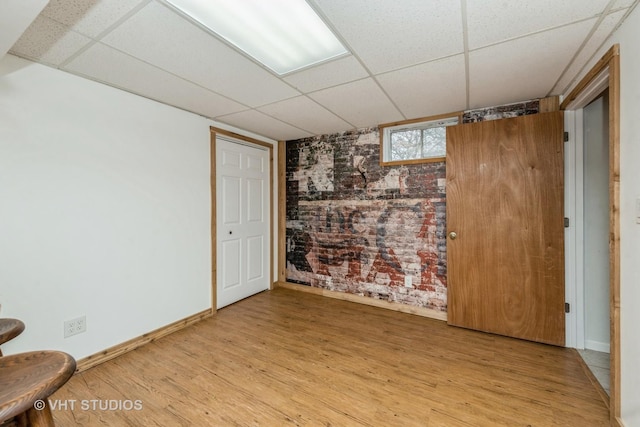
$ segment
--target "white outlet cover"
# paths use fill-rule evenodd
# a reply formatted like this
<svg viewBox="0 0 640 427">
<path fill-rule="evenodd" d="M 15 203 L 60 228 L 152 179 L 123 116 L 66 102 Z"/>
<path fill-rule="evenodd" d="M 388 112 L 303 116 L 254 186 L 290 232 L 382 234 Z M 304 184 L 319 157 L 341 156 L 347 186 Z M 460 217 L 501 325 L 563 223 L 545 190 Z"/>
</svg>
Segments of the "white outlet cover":
<svg viewBox="0 0 640 427">
<path fill-rule="evenodd" d="M 412 287 L 412 276 L 406 275 L 404 279 L 404 286 L 410 288 Z"/>
<path fill-rule="evenodd" d="M 64 338 L 66 338 L 82 333 L 86 332 L 86 316 L 83 316 L 70 320 L 64 322 Z"/>
</svg>

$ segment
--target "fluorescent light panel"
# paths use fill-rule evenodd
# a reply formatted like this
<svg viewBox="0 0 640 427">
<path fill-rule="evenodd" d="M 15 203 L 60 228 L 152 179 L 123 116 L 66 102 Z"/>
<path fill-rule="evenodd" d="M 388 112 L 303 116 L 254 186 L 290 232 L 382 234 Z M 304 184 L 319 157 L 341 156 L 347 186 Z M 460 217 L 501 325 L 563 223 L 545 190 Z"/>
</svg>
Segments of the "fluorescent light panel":
<svg viewBox="0 0 640 427">
<path fill-rule="evenodd" d="M 278 74 L 282 75 L 348 53 L 345 48 L 305 0 L 166 0 L 183 12 Z"/>
</svg>

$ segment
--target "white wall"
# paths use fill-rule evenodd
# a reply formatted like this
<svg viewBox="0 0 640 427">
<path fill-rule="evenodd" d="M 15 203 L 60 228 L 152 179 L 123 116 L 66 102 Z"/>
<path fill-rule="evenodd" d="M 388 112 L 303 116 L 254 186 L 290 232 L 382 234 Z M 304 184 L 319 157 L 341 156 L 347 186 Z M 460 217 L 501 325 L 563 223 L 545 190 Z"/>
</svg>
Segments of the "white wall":
<svg viewBox="0 0 640 427">
<path fill-rule="evenodd" d="M 26 332 L 1 348 L 6 354 L 37 349 L 59 349 L 81 358 L 211 307 L 210 177 L 209 126 L 214 123 L 199 116 L 62 72 L 8 55 L 0 61 L 0 292 L 1 316 L 21 318 L 26 324 Z M 63 339 L 63 320 L 87 315 L 87 333 Z"/>
<path fill-rule="evenodd" d="M 608 353 L 610 350 L 609 277 L 609 160 L 608 97 L 604 96 L 595 100 L 584 108 L 583 120 L 584 124 L 583 171 L 584 175 L 583 186 L 583 211 L 584 285 L 584 302 L 585 348 Z"/>
<path fill-rule="evenodd" d="M 621 86 L 620 161 L 621 165 L 620 186 L 621 208 L 620 215 L 621 227 L 621 386 L 622 420 L 627 427 L 640 426 L 640 338 L 638 334 L 638 325 L 640 325 L 640 311 L 637 306 L 640 301 L 640 225 L 635 222 L 635 200 L 640 197 L 640 119 L 640 44 L 640 7 L 636 7 L 623 24 L 595 57 L 591 66 L 615 43 L 619 43 L 621 52 Z"/>
</svg>

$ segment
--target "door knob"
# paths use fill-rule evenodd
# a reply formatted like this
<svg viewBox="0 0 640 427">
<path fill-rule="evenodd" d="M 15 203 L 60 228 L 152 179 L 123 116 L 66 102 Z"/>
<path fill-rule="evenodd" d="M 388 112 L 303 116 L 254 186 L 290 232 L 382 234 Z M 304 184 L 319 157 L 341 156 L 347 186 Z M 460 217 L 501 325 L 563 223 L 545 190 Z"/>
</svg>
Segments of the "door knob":
<svg viewBox="0 0 640 427">
<path fill-rule="evenodd" d="M 449 237 L 451 240 L 455 240 L 457 237 L 457 233 L 452 231 L 452 232 L 449 233 Z"/>
</svg>

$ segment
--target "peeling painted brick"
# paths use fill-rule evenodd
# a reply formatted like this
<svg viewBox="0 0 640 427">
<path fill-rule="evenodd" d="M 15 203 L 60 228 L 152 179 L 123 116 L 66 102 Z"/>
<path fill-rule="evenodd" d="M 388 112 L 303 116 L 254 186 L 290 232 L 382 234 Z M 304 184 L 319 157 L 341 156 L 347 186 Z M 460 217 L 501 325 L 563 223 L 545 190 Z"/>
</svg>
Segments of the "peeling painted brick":
<svg viewBox="0 0 640 427">
<path fill-rule="evenodd" d="M 287 280 L 333 290 L 442 310 L 446 310 L 446 257 L 444 188 L 438 186 L 438 179 L 445 179 L 445 162 L 382 168 L 379 164 L 379 135 L 377 127 L 327 136 L 309 138 L 287 142 L 287 208 Z M 412 289 L 404 287 L 406 275 L 412 277 Z"/>
</svg>

